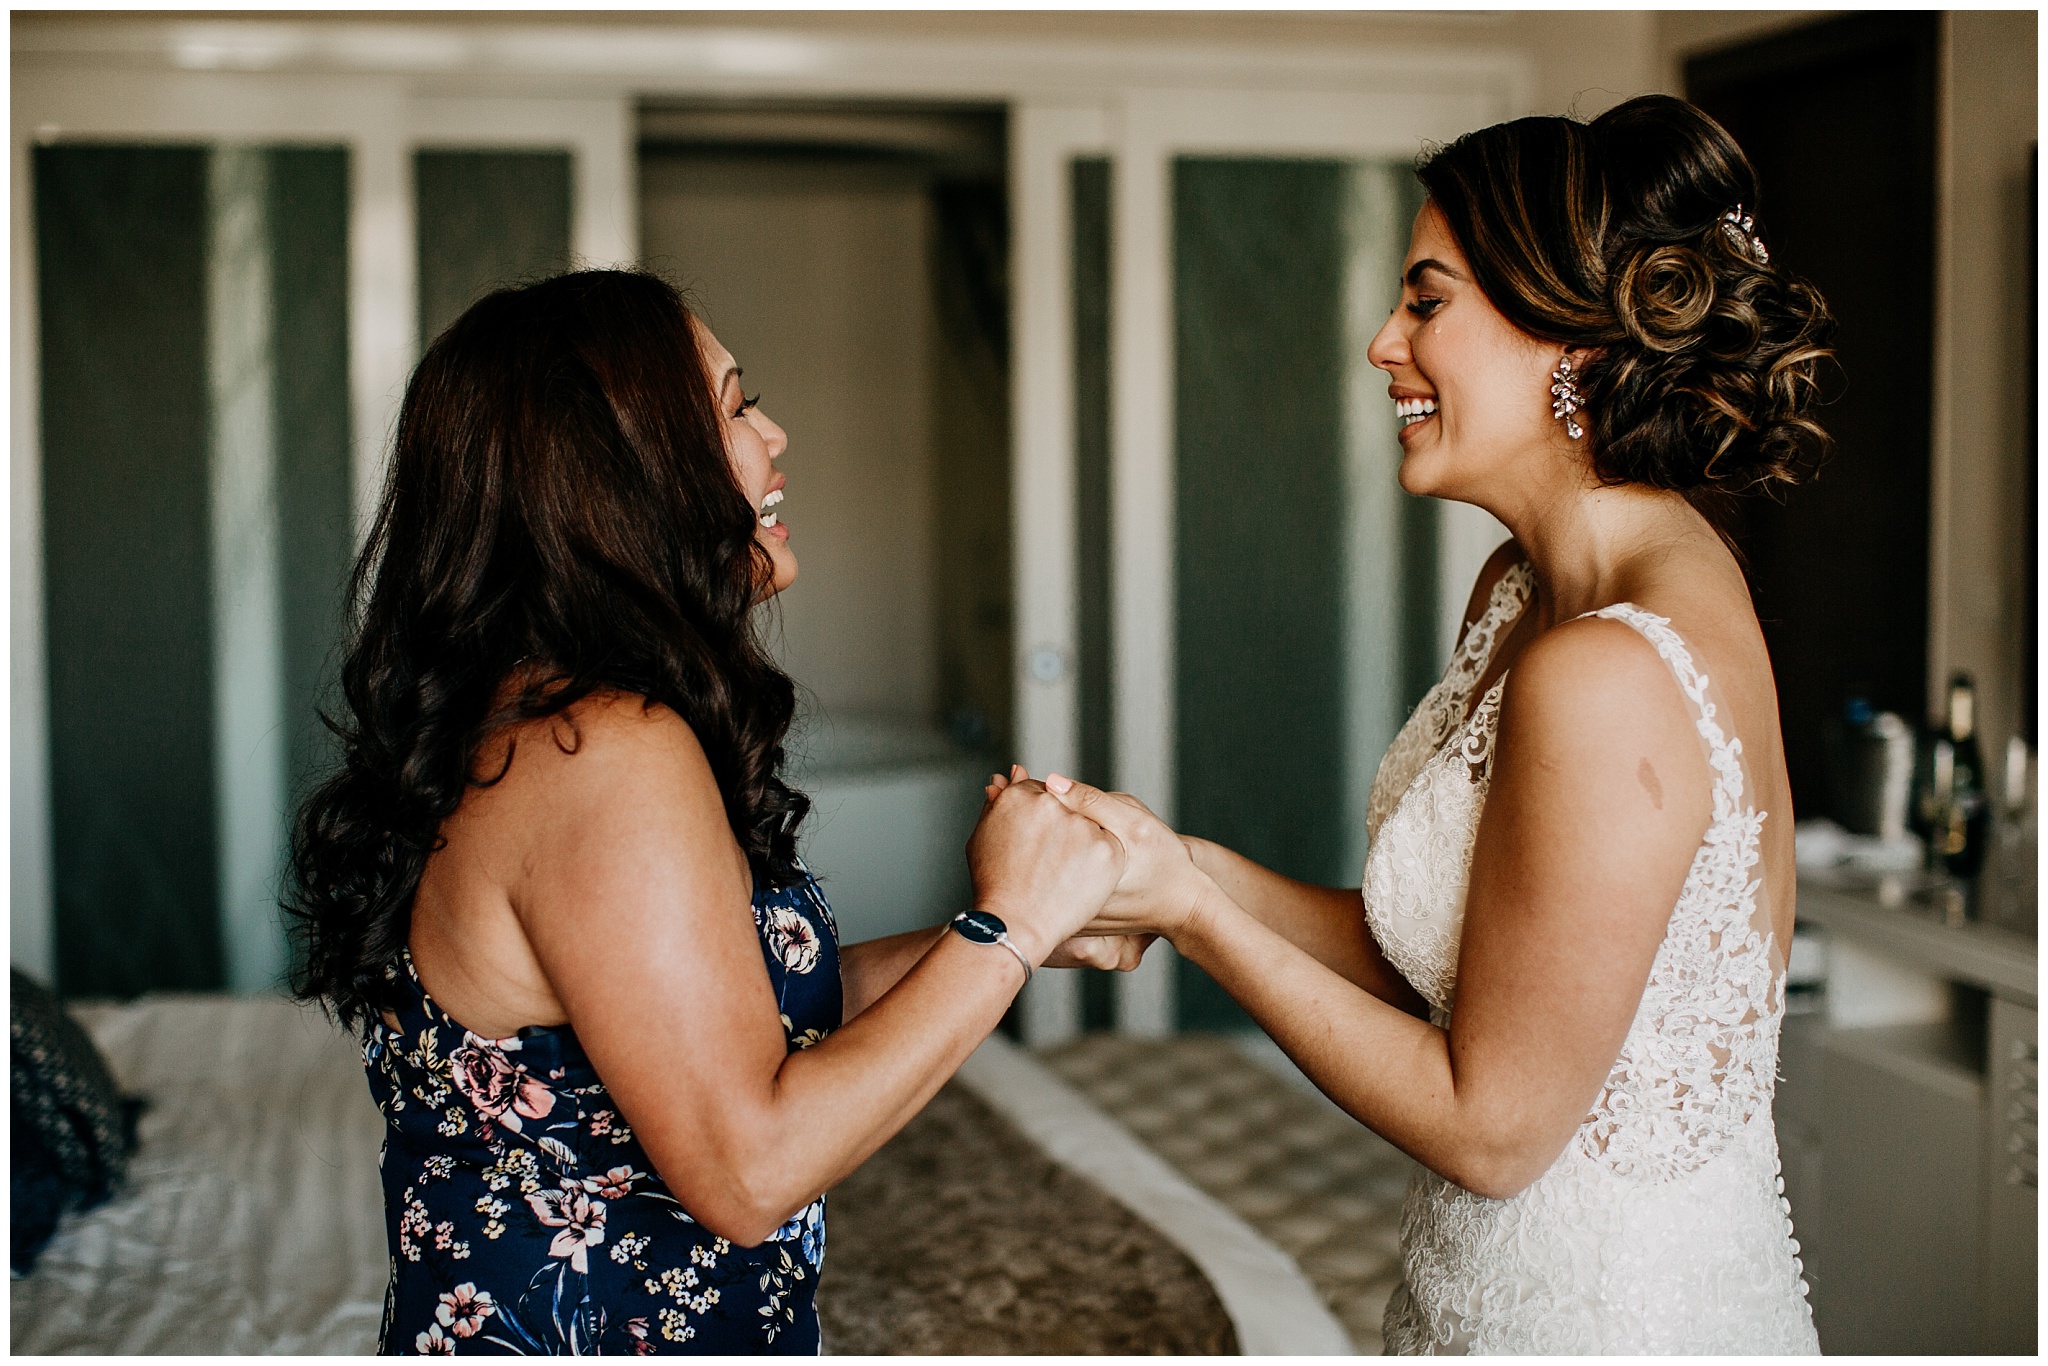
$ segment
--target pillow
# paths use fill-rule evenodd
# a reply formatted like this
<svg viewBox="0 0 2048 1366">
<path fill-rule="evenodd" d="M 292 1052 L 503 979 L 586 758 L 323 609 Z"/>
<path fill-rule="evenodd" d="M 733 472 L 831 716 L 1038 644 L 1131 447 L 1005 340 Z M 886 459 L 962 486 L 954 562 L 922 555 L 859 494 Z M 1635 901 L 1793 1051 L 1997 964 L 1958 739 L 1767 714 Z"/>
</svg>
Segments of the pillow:
<svg viewBox="0 0 2048 1366">
<path fill-rule="evenodd" d="M 14 1275 L 25 1275 L 67 1211 L 88 1208 L 106 1199 L 122 1181 L 134 1142 L 134 1120 L 140 1107 L 119 1097 L 106 1064 L 88 1036 L 51 992 L 16 970 L 11 974 L 11 1262 Z"/>
</svg>

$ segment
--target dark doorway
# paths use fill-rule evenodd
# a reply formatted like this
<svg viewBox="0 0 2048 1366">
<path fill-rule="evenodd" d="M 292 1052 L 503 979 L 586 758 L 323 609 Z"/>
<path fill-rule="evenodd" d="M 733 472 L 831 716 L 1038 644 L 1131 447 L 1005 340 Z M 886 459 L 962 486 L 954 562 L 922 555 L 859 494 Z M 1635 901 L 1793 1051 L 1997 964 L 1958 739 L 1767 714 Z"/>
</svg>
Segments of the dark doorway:
<svg viewBox="0 0 2048 1366">
<path fill-rule="evenodd" d="M 571 267 L 573 157 L 564 151 L 430 149 L 414 153 L 418 269 L 418 330 L 422 349 L 489 290 L 553 275 Z"/>
<path fill-rule="evenodd" d="M 1757 500 L 1737 514 L 1736 534 L 1747 556 L 1751 587 L 1775 667 L 1794 803 L 1803 815 L 1829 809 L 1824 734 L 1851 695 L 1919 724 L 1927 717 L 1927 653 L 1937 16 L 1925 12 L 1851 15 L 1691 60 L 1685 69 L 1688 97 L 1727 127 L 1755 164 L 1762 186 L 1759 222 L 1776 262 L 1814 282 L 1838 318 L 1839 394 L 1821 413 L 1837 447 L 1818 480 L 1779 503 Z"/>
<path fill-rule="evenodd" d="M 36 148 L 33 165 L 40 335 L 45 613 L 47 617 L 55 984 L 68 997 L 256 986 L 235 976 L 244 940 L 223 936 L 223 800 L 237 770 L 222 765 L 215 483 L 219 456 L 211 372 L 221 325 L 216 315 L 214 147 L 60 144 Z M 334 747 L 315 713 L 333 679 L 352 541 L 347 306 L 348 153 L 341 147 L 298 146 L 263 149 L 260 218 L 269 273 L 270 435 L 279 601 L 276 624 L 290 794 L 301 794 L 332 764 Z"/>
<path fill-rule="evenodd" d="M 56 985 L 67 995 L 130 996 L 147 989 L 210 990 L 225 985 L 217 899 L 209 527 L 206 339 L 207 151 L 204 147 L 62 146 L 38 147 L 34 159 L 42 370 L 43 477 Z"/>
</svg>

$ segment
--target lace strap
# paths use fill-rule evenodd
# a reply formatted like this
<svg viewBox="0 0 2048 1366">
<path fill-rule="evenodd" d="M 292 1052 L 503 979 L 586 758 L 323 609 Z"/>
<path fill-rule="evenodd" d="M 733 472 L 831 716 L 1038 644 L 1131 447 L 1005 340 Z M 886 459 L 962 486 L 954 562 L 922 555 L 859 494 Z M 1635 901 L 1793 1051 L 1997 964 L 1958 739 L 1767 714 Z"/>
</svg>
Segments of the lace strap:
<svg viewBox="0 0 2048 1366">
<path fill-rule="evenodd" d="M 1503 628 L 1524 611 L 1533 589 L 1534 575 L 1525 561 L 1511 565 L 1493 585 L 1481 616 L 1467 626 L 1439 679 L 1433 684 L 1394 738 L 1375 775 L 1368 802 L 1366 822 L 1368 840 L 1377 838 L 1381 825 L 1428 761 L 1468 722 L 1466 708 L 1473 691 L 1494 656 Z"/>
<path fill-rule="evenodd" d="M 1491 766 L 1498 726 L 1498 720 L 1507 677 L 1505 672 L 1488 690 L 1476 707 L 1464 731 L 1459 751 L 1476 779 L 1482 776 L 1490 777 Z"/>
<path fill-rule="evenodd" d="M 1684 694 L 1693 702 L 1697 714 L 1696 729 L 1709 748 L 1709 763 L 1714 771 L 1715 818 L 1719 821 L 1741 810 L 1744 794 L 1744 782 L 1741 764 L 1742 744 L 1739 737 L 1729 737 L 1718 722 L 1718 708 L 1709 693 L 1710 678 L 1699 671 L 1681 636 L 1671 626 L 1668 619 L 1624 601 L 1582 614 L 1580 618 L 1596 617 L 1623 622 L 1644 637 L 1669 667 Z"/>
<path fill-rule="evenodd" d="M 1461 704 L 1492 661 L 1503 629 L 1519 617 L 1526 606 L 1534 584 L 1533 572 L 1526 561 L 1518 561 L 1506 570 L 1493 586 L 1485 610 L 1467 628 L 1454 653 L 1448 676 L 1456 679 Z"/>
</svg>

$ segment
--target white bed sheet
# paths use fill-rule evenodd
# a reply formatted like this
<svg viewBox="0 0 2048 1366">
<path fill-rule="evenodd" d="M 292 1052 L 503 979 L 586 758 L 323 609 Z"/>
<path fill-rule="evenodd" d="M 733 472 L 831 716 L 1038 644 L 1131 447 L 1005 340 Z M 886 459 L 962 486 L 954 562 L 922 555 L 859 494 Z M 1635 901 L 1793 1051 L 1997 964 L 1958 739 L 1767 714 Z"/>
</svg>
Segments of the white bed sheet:
<svg viewBox="0 0 2048 1366">
<path fill-rule="evenodd" d="M 354 1042 L 314 1010 L 275 997 L 157 996 L 128 1005 L 77 1010 L 124 1091 L 148 1097 L 128 1184 L 111 1202 L 66 1219 L 30 1276 L 12 1283 L 10 1339 L 14 1353 L 215 1354 L 367 1354 L 374 1350 L 389 1267 L 377 1162 L 383 1131 Z"/>
</svg>

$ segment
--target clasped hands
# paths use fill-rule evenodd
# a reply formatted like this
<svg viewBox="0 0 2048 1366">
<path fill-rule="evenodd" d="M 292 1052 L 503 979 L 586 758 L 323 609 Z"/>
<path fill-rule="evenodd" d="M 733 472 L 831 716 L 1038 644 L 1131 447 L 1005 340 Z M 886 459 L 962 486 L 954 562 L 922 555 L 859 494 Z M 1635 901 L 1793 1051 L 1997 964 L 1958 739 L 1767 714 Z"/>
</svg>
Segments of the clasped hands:
<svg viewBox="0 0 2048 1366">
<path fill-rule="evenodd" d="M 978 906 L 1001 915 L 1034 960 L 1048 966 L 1132 970 L 1157 937 L 1174 938 L 1220 894 L 1215 885 L 1196 865 L 1189 845 L 1133 795 L 1103 791 L 1053 773 L 1040 783 L 1018 765 L 1007 776 L 995 775 L 986 788 L 987 801 L 968 851 Z"/>
</svg>

